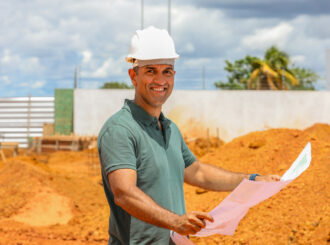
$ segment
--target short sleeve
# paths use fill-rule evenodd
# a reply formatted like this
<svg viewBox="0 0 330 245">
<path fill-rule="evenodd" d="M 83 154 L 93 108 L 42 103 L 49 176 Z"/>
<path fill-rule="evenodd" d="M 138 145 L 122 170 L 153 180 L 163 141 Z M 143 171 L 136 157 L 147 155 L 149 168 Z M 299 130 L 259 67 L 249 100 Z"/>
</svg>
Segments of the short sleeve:
<svg viewBox="0 0 330 245">
<path fill-rule="evenodd" d="M 194 155 L 188 147 L 185 142 L 181 134 L 181 145 L 182 153 L 185 165 L 185 168 L 189 166 L 194 162 L 196 161 L 196 157 Z"/>
<path fill-rule="evenodd" d="M 102 166 L 106 174 L 118 169 L 122 169 L 127 168 L 136 170 L 136 159 L 134 143 L 134 139 L 129 130 L 124 127 L 119 126 L 115 126 L 107 129 L 103 135 L 101 136 L 99 148 L 100 158 Z"/>
</svg>

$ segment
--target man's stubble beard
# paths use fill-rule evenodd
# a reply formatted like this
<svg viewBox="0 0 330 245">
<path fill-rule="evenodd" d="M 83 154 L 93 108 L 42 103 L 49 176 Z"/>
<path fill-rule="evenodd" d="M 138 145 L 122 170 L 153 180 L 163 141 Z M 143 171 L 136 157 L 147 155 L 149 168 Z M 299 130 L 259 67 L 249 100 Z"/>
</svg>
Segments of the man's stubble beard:
<svg viewBox="0 0 330 245">
<path fill-rule="evenodd" d="M 160 103 L 158 104 L 159 103 L 155 104 L 150 101 L 143 95 L 141 95 L 142 100 L 147 104 L 150 106 L 155 108 L 162 107 L 162 106 L 167 100 L 170 95 L 170 94 L 166 96 L 165 96 L 159 100 L 156 99 L 157 103 L 158 102 Z"/>
</svg>

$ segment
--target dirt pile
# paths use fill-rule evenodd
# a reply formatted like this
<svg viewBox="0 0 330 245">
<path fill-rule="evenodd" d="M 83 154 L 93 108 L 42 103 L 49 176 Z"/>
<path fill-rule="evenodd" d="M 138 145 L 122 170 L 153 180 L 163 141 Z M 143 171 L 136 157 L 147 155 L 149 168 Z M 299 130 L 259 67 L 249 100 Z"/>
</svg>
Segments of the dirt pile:
<svg viewBox="0 0 330 245">
<path fill-rule="evenodd" d="M 49 177 L 47 173 L 40 169 L 30 164 L 28 164 L 22 161 L 16 161 L 18 162 L 8 164 L 1 170 L 0 175 L 0 195 L 1 199 L 0 206 L 0 218 L 7 218 L 14 214 L 21 208 L 25 205 L 29 197 L 33 196 L 38 193 L 43 183 L 47 181 Z"/>
<path fill-rule="evenodd" d="M 239 225 L 234 236 L 222 236 L 218 235 L 206 238 L 192 238 L 196 244 L 325 244 L 330 241 L 330 188 L 329 184 L 330 174 L 330 125 L 317 124 L 305 130 L 276 129 L 251 133 L 235 139 L 231 142 L 222 146 L 217 150 L 203 156 L 200 160 L 203 162 L 213 164 L 229 170 L 248 173 L 275 174 L 282 175 L 291 165 L 308 141 L 312 144 L 312 161 L 309 169 L 282 191 L 273 197 L 251 209 Z M 228 193 L 207 192 L 200 194 L 196 193 L 197 188 L 185 185 L 186 202 L 188 210 L 197 210 L 210 211 L 228 195 Z"/>
<path fill-rule="evenodd" d="M 239 225 L 234 236 L 222 236 L 218 235 L 202 238 L 191 238 L 197 244 L 327 244 L 330 240 L 330 192 L 329 188 L 330 150 L 330 125 L 318 124 L 305 130 L 278 129 L 256 132 L 237 138 L 226 144 L 215 139 L 200 139 L 188 142 L 189 146 L 202 162 L 213 164 L 234 171 L 265 174 L 283 174 L 289 167 L 309 140 L 312 146 L 312 162 L 310 168 L 281 192 L 250 210 Z M 80 244 L 106 244 L 107 238 L 109 208 L 103 190 L 96 150 L 81 152 L 58 152 L 45 155 L 30 154 L 9 159 L 6 164 L 0 163 L 0 244 L 49 244 L 53 245 Z M 185 184 L 185 193 L 187 210 L 196 210 L 209 211 L 219 204 L 228 194 L 204 191 Z M 44 220 L 42 213 L 47 214 L 48 220 Z"/>
<path fill-rule="evenodd" d="M 194 153 L 197 158 L 201 157 L 206 154 L 210 152 L 215 151 L 222 145 L 225 143 L 220 139 L 216 137 L 210 137 L 209 139 L 205 138 L 202 138 L 198 137 L 200 138 L 196 138 L 188 139 L 190 138 L 185 138 L 185 141 L 189 148 Z"/>
<path fill-rule="evenodd" d="M 87 152 L 57 152 L 47 155 L 39 155 L 21 156 L 9 160 L 0 170 L 0 244 L 63 244 L 104 244 L 108 238 L 107 231 L 107 223 L 109 211 L 100 181 L 100 170 L 96 162 L 91 162 Z"/>
</svg>

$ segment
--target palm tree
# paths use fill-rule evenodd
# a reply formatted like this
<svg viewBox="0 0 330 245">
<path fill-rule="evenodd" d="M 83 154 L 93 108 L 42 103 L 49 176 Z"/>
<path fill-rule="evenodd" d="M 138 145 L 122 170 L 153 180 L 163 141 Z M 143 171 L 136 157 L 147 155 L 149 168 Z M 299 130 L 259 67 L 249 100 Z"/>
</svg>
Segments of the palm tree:
<svg viewBox="0 0 330 245">
<path fill-rule="evenodd" d="M 293 86 L 299 85 L 299 83 L 292 73 L 288 67 L 289 61 L 289 56 L 284 52 L 280 51 L 275 47 L 273 46 L 266 50 L 264 61 L 258 58 L 253 59 L 251 64 L 252 66 L 252 72 L 247 84 L 248 89 L 253 89 L 262 90 L 266 89 L 276 90 L 280 90 L 284 89 L 287 90 Z"/>
</svg>

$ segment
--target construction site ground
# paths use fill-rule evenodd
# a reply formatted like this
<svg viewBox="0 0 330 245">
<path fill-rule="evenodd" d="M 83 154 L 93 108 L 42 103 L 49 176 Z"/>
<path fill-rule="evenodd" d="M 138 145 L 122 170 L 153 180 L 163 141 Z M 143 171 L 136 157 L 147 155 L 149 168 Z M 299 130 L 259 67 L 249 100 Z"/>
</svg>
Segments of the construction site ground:
<svg viewBox="0 0 330 245">
<path fill-rule="evenodd" d="M 291 165 L 308 141 L 312 143 L 312 161 L 310 167 L 299 177 L 279 193 L 249 210 L 248 214 L 241 220 L 233 236 L 216 235 L 202 238 L 192 237 L 192 242 L 199 244 L 330 244 L 330 126 L 325 124 L 316 124 L 304 130 L 286 129 L 276 129 L 254 132 L 238 138 L 226 144 L 212 137 L 208 144 L 206 139 L 187 140 L 189 146 L 200 161 L 239 172 L 282 175 Z M 41 244 L 50 245 L 107 244 L 109 208 L 103 190 L 97 153 L 96 149 L 79 152 L 57 152 L 45 154 L 36 154 L 21 150 L 19 156 L 9 158 L 10 152 L 5 152 L 8 158 L 6 163 L 0 161 L 0 244 L 10 245 Z M 185 185 L 185 195 L 187 211 L 197 210 L 202 211 L 210 211 L 222 201 L 228 194 L 208 191 Z"/>
</svg>

